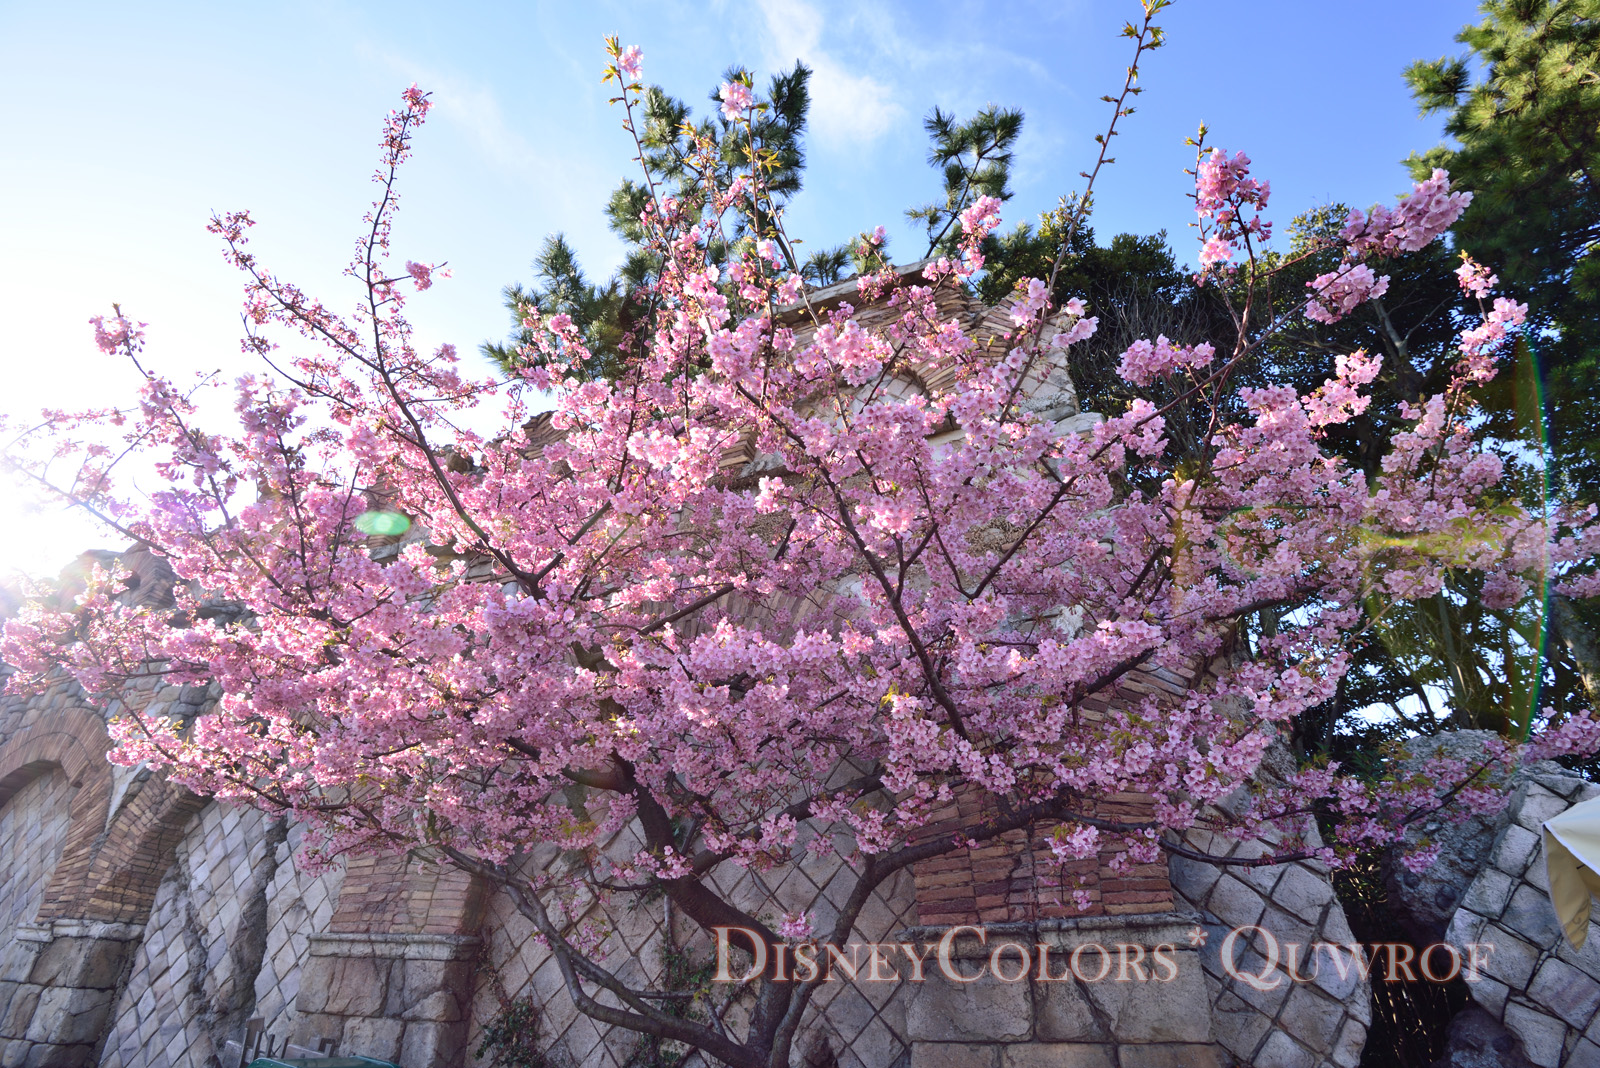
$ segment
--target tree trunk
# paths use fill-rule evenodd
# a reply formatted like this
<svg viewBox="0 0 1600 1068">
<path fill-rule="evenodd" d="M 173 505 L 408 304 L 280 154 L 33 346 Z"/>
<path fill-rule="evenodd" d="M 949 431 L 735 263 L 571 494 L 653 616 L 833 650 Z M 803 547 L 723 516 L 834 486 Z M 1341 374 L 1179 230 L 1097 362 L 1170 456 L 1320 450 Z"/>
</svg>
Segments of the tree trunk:
<svg viewBox="0 0 1600 1068">
<path fill-rule="evenodd" d="M 1579 615 L 1570 598 L 1559 594 L 1552 594 L 1549 603 L 1549 618 L 1554 637 L 1562 643 L 1572 657 L 1583 687 L 1592 706 L 1600 710 L 1600 650 L 1593 632 Z"/>
</svg>

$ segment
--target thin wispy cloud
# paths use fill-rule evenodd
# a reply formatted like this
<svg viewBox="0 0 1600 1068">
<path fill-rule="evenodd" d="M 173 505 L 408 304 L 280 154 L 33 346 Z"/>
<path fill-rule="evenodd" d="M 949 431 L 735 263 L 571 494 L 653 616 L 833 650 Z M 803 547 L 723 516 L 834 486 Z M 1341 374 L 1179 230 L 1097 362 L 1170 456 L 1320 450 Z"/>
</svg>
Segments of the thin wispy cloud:
<svg viewBox="0 0 1600 1068">
<path fill-rule="evenodd" d="M 810 126 L 819 140 L 836 145 L 872 143 L 885 134 L 904 111 L 895 99 L 893 88 L 870 75 L 853 73 L 822 47 L 825 20 L 817 8 L 803 0 L 757 0 L 767 26 L 764 47 L 769 65 L 780 68 L 798 58 L 816 73 L 811 82 L 812 101 Z"/>
</svg>

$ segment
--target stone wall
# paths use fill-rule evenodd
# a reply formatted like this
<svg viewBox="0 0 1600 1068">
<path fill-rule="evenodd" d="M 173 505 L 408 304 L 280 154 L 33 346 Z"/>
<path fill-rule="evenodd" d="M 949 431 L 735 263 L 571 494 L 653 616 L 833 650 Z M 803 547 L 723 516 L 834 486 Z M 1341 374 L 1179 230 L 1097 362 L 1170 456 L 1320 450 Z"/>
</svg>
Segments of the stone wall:
<svg viewBox="0 0 1600 1068">
<path fill-rule="evenodd" d="M 509 1000 L 531 996 L 543 1009 L 543 1032 L 560 1064 L 620 1068 L 638 1048 L 640 1039 L 632 1033 L 599 1025 L 573 1008 L 552 955 L 537 941 L 533 928 L 502 892 L 489 898 L 483 959 L 473 1003 L 469 1049 L 476 1049 L 485 1027 Z M 822 983 L 808 1010 L 798 1056 L 832 1057 L 838 1068 L 891 1068 L 907 1056 L 906 1001 L 908 990 L 902 983 Z M 794 868 L 767 874 L 725 866 L 712 877 L 713 886 L 737 907 L 773 922 L 779 913 L 807 912 L 818 932 L 832 929 L 855 871 L 841 855 L 808 853 L 808 860 Z M 659 983 L 665 971 L 663 957 L 668 911 L 660 898 L 646 903 L 632 895 L 618 895 L 580 902 L 584 921 L 601 937 L 607 964 L 629 982 Z M 892 934 L 917 922 L 914 882 L 904 871 L 883 884 L 863 909 L 853 933 L 860 942 L 889 941 Z M 687 936 L 688 921 L 673 921 L 672 946 L 691 961 L 711 960 L 714 948 L 702 935 Z M 528 859 L 530 868 L 560 871 L 565 862 L 545 848 Z M 632 853 L 640 844 L 626 829 L 607 847 L 610 852 Z M 690 1057 L 685 1066 L 705 1064 L 699 1057 Z"/>
<path fill-rule="evenodd" d="M 1325 953 L 1314 958 L 1307 948 L 1320 941 L 1345 946 L 1354 939 L 1325 867 L 1313 861 L 1257 867 L 1225 867 L 1174 857 L 1171 864 L 1173 885 L 1179 897 L 1200 913 L 1205 939 L 1201 960 L 1208 992 L 1208 1009 L 1218 1043 L 1242 1064 L 1290 1068 L 1352 1068 L 1359 1063 L 1371 1020 L 1370 986 L 1353 967 L 1344 976 L 1330 966 Z M 1282 979 L 1269 990 L 1230 977 L 1221 960 L 1231 930 L 1253 926 L 1269 932 L 1280 948 L 1292 942 L 1302 947 L 1299 973 L 1312 981 L 1301 983 Z M 1252 932 L 1232 946 L 1237 972 L 1260 974 L 1270 951 L 1261 932 Z M 1261 856 L 1267 847 L 1261 842 L 1232 842 L 1212 838 L 1206 844 L 1213 853 L 1244 858 Z"/>
<path fill-rule="evenodd" d="M 0 931 L 11 932 L 21 923 L 32 920 L 41 906 L 46 888 L 64 846 L 69 825 L 69 806 L 74 787 L 60 768 L 50 767 L 16 793 L 0 814 Z"/>
<path fill-rule="evenodd" d="M 269 1032 L 286 1035 L 295 1022 L 294 1005 L 311 932 L 322 928 L 330 917 L 342 872 L 314 878 L 303 875 L 290 862 L 289 828 L 255 811 L 211 803 L 194 816 L 163 880 L 119 1002 L 101 1063 L 104 1068 L 203 1068 L 226 1041 L 240 1039 L 248 1018 L 262 1017 Z"/>
<path fill-rule="evenodd" d="M 937 942 L 952 934 L 954 972 L 982 976 L 972 981 L 951 981 L 941 969 L 930 969 L 924 983 L 906 985 L 906 1033 L 912 1045 L 911 1068 L 1222 1068 L 1229 1062 L 1215 1042 L 1198 949 L 1189 937 L 1198 917 L 1177 913 L 1150 915 L 1047 920 L 1032 924 L 988 926 L 986 938 L 948 928 L 924 928 L 903 933 L 906 941 Z M 1019 951 L 1010 951 L 999 961 L 1008 974 L 995 978 L 993 945 L 1004 940 L 1033 947 L 1034 955 L 1018 981 L 1008 981 L 1022 963 Z M 1171 967 L 1152 964 L 1158 946 Z"/>
<path fill-rule="evenodd" d="M 1592 930 L 1581 952 L 1567 944 L 1548 896 L 1548 880 L 1541 839 L 1541 823 L 1572 805 L 1600 795 L 1600 786 L 1567 775 L 1537 774 L 1517 789 L 1508 808 L 1509 820 L 1490 850 L 1488 863 L 1470 884 L 1445 938 L 1451 944 L 1492 943 L 1481 981 L 1471 985 L 1473 999 L 1521 1041 L 1528 1060 L 1542 1068 L 1600 1066 L 1600 933 Z M 1591 922 L 1600 921 L 1599 908 L 1591 916 Z"/>
</svg>

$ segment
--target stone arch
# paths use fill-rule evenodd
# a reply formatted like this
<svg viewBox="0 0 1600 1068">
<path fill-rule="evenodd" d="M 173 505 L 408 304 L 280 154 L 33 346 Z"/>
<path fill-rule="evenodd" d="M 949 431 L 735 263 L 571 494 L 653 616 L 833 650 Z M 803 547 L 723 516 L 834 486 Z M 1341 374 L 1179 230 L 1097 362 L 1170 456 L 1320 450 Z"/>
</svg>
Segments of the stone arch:
<svg viewBox="0 0 1600 1068">
<path fill-rule="evenodd" d="M 78 706 L 50 710 L 18 730 L 0 749 L 0 809 L 20 788 L 58 768 L 72 786 L 67 836 L 37 915 L 40 922 L 65 919 L 143 925 L 182 831 L 204 801 L 189 791 L 145 772 L 117 769 L 106 759 L 111 743 L 101 715 Z M 111 808 L 119 777 L 124 780 L 115 811 Z"/>
<path fill-rule="evenodd" d="M 103 833 L 111 789 L 111 772 L 104 755 L 110 745 L 101 717 L 77 707 L 52 711 L 17 731 L 0 750 L 0 809 L 29 784 L 58 770 L 71 786 L 67 835 L 40 908 L 40 917 L 63 915 L 57 908 L 81 883 L 95 839 Z"/>
</svg>

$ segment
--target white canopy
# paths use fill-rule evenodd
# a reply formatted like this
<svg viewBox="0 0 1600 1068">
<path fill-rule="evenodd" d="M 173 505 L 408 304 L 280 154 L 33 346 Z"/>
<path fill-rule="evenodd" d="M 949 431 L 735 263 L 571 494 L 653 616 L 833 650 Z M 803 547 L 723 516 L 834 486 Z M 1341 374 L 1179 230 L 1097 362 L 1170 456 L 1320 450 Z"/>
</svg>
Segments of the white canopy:
<svg viewBox="0 0 1600 1068">
<path fill-rule="evenodd" d="M 1600 797 L 1578 804 L 1543 823 L 1543 835 L 1551 900 L 1569 942 L 1576 948 L 1582 948 L 1588 933 L 1591 899 L 1600 896 Z"/>
</svg>

